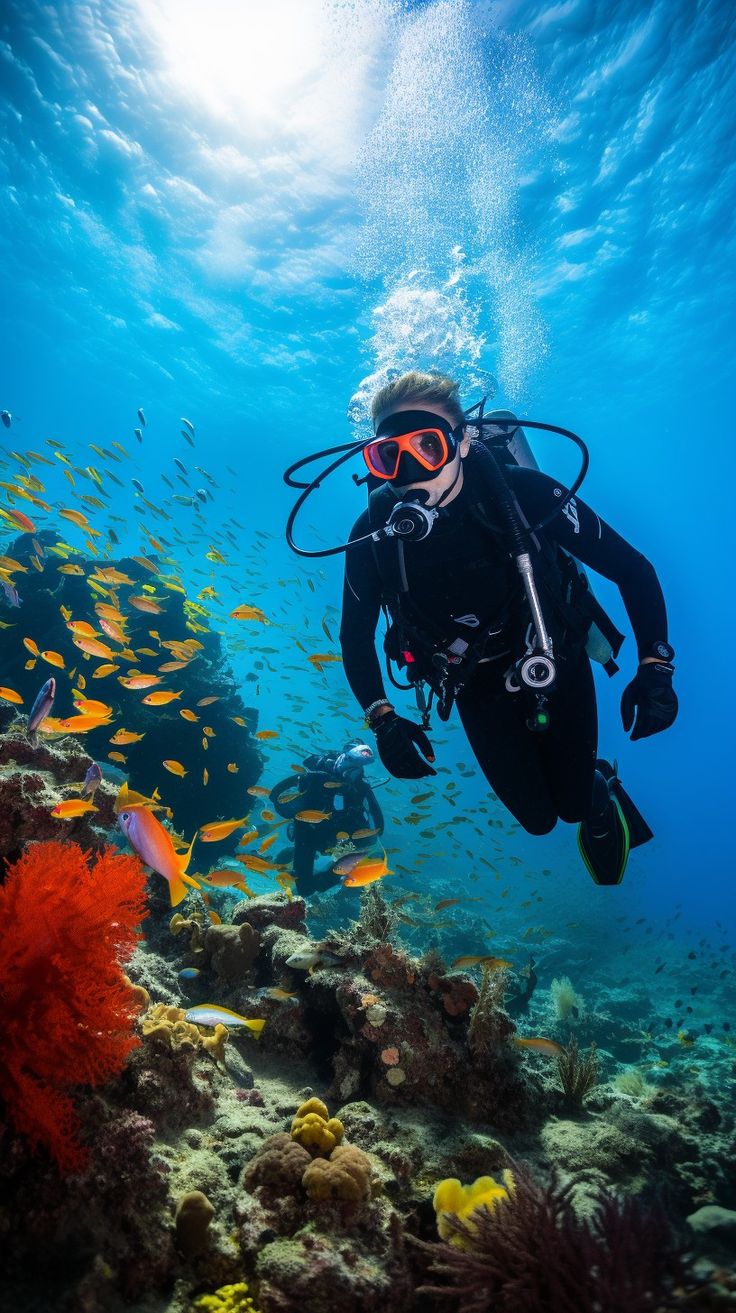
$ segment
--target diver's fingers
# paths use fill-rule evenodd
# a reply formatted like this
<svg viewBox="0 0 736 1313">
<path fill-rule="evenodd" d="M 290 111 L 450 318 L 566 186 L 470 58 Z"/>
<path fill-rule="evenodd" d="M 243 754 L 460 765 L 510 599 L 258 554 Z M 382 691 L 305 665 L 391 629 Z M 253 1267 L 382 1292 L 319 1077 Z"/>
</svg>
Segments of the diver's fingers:
<svg viewBox="0 0 736 1313">
<path fill-rule="evenodd" d="M 413 724 L 412 727 L 413 732 L 412 736 L 415 742 L 426 759 L 430 762 L 434 762 L 435 758 L 432 746 L 425 732 L 420 726 Z"/>
</svg>

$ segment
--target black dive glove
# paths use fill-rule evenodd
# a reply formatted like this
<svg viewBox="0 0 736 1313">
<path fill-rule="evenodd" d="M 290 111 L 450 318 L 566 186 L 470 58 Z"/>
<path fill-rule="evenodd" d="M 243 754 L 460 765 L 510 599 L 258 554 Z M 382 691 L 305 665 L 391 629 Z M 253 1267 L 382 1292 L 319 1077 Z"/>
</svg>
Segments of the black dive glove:
<svg viewBox="0 0 736 1313">
<path fill-rule="evenodd" d="M 650 736 L 667 729 L 673 724 L 678 712 L 678 699 L 672 687 L 673 665 L 664 661 L 641 663 L 634 678 L 624 690 L 621 701 L 621 713 L 624 731 L 628 733 L 633 723 L 632 741 Z"/>
<path fill-rule="evenodd" d="M 421 727 L 391 711 L 375 718 L 371 726 L 375 733 L 378 753 L 383 764 L 390 773 L 397 778 L 414 779 L 435 775 L 435 770 L 423 760 L 420 751 L 430 763 L 435 759 L 431 744 Z"/>
</svg>

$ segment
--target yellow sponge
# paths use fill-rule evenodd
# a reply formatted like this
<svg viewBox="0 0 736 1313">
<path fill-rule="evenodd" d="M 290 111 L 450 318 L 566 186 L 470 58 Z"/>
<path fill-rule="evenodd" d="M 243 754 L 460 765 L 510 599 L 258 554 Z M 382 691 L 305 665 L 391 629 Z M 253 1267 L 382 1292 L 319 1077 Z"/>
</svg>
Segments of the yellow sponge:
<svg viewBox="0 0 736 1313">
<path fill-rule="evenodd" d="M 439 1182 L 434 1193 L 433 1204 L 437 1217 L 438 1232 L 441 1238 L 459 1247 L 465 1247 L 466 1241 L 452 1229 L 449 1218 L 459 1219 L 472 1229 L 473 1224 L 472 1215 L 476 1210 L 485 1207 L 492 1211 L 503 1201 L 507 1201 L 514 1195 L 514 1175 L 508 1170 L 504 1170 L 501 1184 L 489 1176 L 477 1178 L 471 1185 L 463 1186 L 457 1178 L 449 1178 Z"/>
</svg>

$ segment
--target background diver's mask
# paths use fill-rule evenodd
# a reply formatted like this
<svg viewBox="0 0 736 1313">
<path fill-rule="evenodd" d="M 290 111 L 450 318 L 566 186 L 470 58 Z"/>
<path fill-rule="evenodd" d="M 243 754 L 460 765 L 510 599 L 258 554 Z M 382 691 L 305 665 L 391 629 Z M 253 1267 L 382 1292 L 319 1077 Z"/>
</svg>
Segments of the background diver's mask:
<svg viewBox="0 0 736 1313">
<path fill-rule="evenodd" d="M 364 448 L 364 455 L 369 471 L 376 477 L 401 487 L 417 482 L 432 481 L 448 463 L 454 459 L 458 449 L 456 432 L 447 420 L 429 411 L 413 410 L 399 412 L 385 418 L 378 427 L 375 439 Z"/>
<path fill-rule="evenodd" d="M 374 752 L 370 746 L 359 741 L 353 740 L 345 745 L 342 751 L 335 760 L 334 771 L 335 776 L 342 779 L 353 779 L 362 775 L 364 767 L 369 765 L 374 759 Z"/>
</svg>

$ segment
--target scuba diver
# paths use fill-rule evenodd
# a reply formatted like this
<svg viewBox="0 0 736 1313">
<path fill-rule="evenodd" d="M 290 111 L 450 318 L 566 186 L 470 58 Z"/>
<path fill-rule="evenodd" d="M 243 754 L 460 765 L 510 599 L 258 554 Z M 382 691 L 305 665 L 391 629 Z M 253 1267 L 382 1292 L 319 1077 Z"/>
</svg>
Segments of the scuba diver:
<svg viewBox="0 0 736 1313">
<path fill-rule="evenodd" d="M 340 885 L 342 875 L 348 872 L 353 853 L 360 857 L 364 849 L 371 847 L 384 830 L 383 816 L 373 790 L 364 778 L 364 768 L 375 759 L 372 748 L 359 740 L 350 740 L 341 751 L 312 755 L 304 760 L 304 772 L 287 777 L 271 790 L 270 799 L 275 810 L 290 821 L 289 837 L 293 839 L 293 850 L 279 854 L 280 861 L 291 860 L 297 891 L 303 897 Z M 317 853 L 333 853 L 332 860 L 325 870 L 314 872 Z M 324 819 L 298 819 L 305 811 L 324 815 Z"/>
<path fill-rule="evenodd" d="M 463 412 L 456 382 L 441 374 L 412 371 L 383 386 L 372 402 L 375 438 L 328 449 L 297 461 L 283 476 L 290 486 L 303 489 L 287 523 L 287 541 L 302 556 L 323 556 L 347 552 L 340 638 L 346 678 L 374 733 L 381 762 L 394 777 L 412 779 L 434 775 L 434 754 L 426 732 L 434 698 L 441 721 L 447 719 L 454 703 L 478 764 L 495 794 L 530 835 L 550 833 L 559 819 L 578 824 L 578 847 L 588 871 L 599 885 L 620 883 L 632 848 L 649 840 L 653 834 L 619 781 L 616 766 L 597 756 L 597 706 L 590 657 L 601 660 L 610 675 L 623 638 L 595 599 L 579 562 L 617 584 L 638 645 L 638 669 L 620 699 L 623 728 L 635 741 L 670 728 L 678 711 L 663 594 L 652 564 L 575 495 L 589 464 L 585 443 L 568 430 L 498 412 L 486 417 L 483 402 Z M 292 529 L 299 508 L 326 476 L 361 450 L 368 469 L 369 506 L 354 525 L 348 545 L 307 552 L 294 543 Z M 572 438 L 583 453 L 581 472 L 569 490 L 538 470 L 527 446 L 521 424 Z M 392 682 L 415 691 L 422 725 L 398 714 L 386 693 L 375 645 L 376 627 L 382 608 L 389 623 L 384 648 Z M 308 484 L 293 477 L 309 461 L 343 452 Z M 408 683 L 398 684 L 391 674 L 390 661 L 403 670 Z"/>
</svg>

